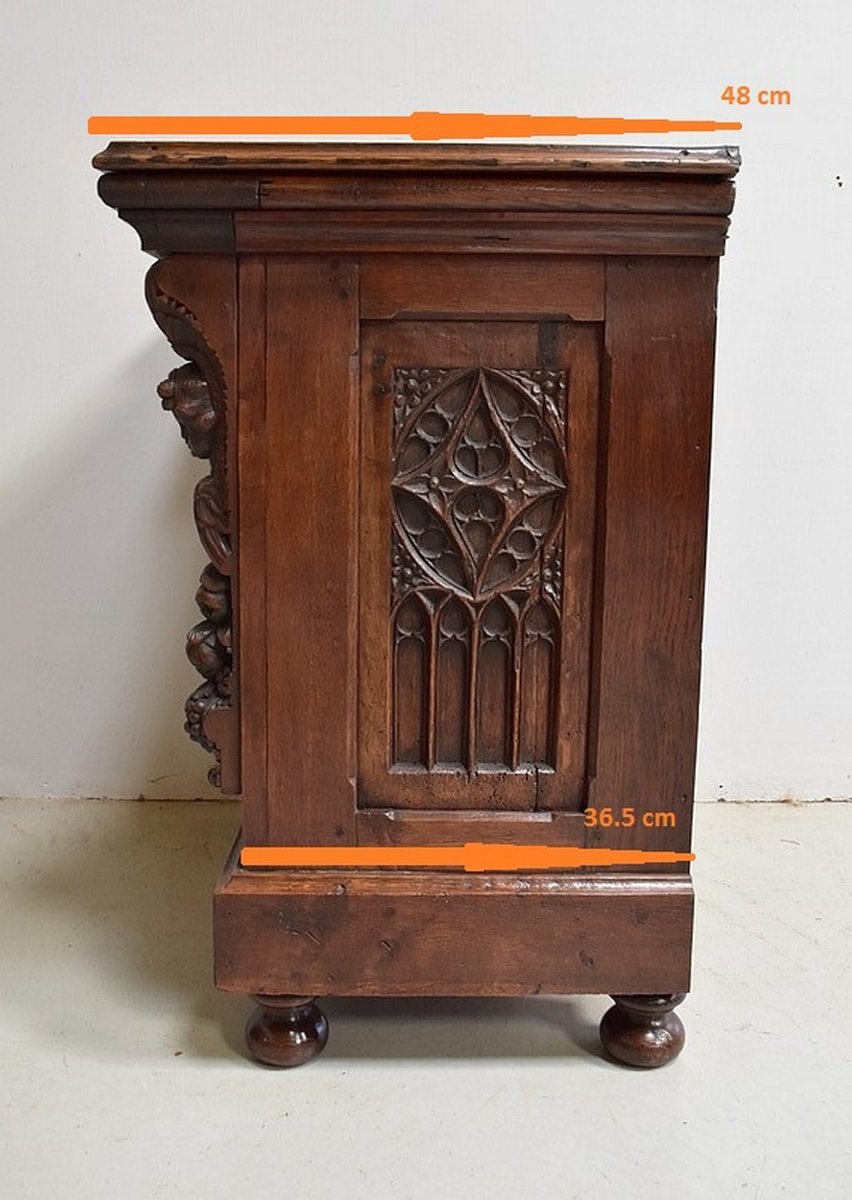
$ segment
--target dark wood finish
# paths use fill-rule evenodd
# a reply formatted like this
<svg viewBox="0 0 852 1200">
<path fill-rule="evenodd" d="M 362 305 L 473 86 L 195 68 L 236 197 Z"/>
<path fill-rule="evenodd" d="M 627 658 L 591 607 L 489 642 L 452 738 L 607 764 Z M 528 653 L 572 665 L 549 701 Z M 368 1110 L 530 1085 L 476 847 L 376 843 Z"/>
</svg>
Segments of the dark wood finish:
<svg viewBox="0 0 852 1200">
<path fill-rule="evenodd" d="M 653 1068 L 665 1065 L 678 1056 L 685 1044 L 685 1031 L 679 1016 L 672 1009 L 685 998 L 683 993 L 656 995 L 613 995 L 614 1004 L 603 1017 L 600 1026 L 600 1034 L 605 1050 L 619 1062 L 635 1067 Z"/>
<path fill-rule="evenodd" d="M 631 985 L 649 993 L 688 990 L 693 897 L 689 878 L 531 873 L 525 876 L 419 871 L 266 871 L 261 874 L 234 869 L 215 896 L 216 983 L 227 990 L 273 993 L 287 985 L 309 995 L 508 995 L 618 992 Z"/>
<path fill-rule="evenodd" d="M 593 844 L 677 851 L 689 849 L 697 724 L 709 462 L 717 266 L 714 261 L 663 262 L 639 259 L 608 262 L 606 340 L 610 377 L 606 421 L 606 466 L 600 510 L 603 523 L 599 538 L 598 644 L 594 655 L 595 715 L 588 803 L 596 808 L 632 806 L 636 811 L 637 826 L 600 830 Z M 674 812 L 676 825 L 646 828 L 641 825 L 643 814 L 656 811 Z"/>
<path fill-rule="evenodd" d="M 267 732 L 268 649 L 266 523 L 269 446 L 267 436 L 266 341 L 266 259 L 244 255 L 237 263 L 238 313 L 238 381 L 240 402 L 236 414 L 236 443 L 240 469 L 239 506 L 239 536 L 237 548 L 238 577 L 243 594 L 252 598 L 236 612 L 237 645 L 241 664 L 240 710 L 241 716 L 243 827 L 246 838 L 255 845 L 269 842 Z"/>
<path fill-rule="evenodd" d="M 715 212 L 724 216 L 731 210 L 731 187 L 725 178 L 709 182 L 667 177 L 665 187 L 636 178 L 588 174 L 567 181 L 542 175 L 514 174 L 508 179 L 460 178 L 456 175 L 414 174 L 395 174 L 388 171 L 369 175 L 355 181 L 344 176 L 331 179 L 326 175 L 300 175 L 298 179 L 274 177 L 260 179 L 256 203 L 244 205 L 265 210 L 314 208 L 405 209 L 478 209 L 484 206 L 506 211 L 619 212 L 623 211 L 670 212 L 679 214 Z"/>
<path fill-rule="evenodd" d="M 567 179 L 532 173 L 491 176 L 486 180 L 457 174 L 415 173 L 391 162 L 383 171 L 371 171 L 361 165 L 355 178 L 352 173 L 284 174 L 262 171 L 225 174 L 199 170 L 121 171 L 102 177 L 98 190 L 105 202 L 127 213 L 146 210 L 223 211 L 334 209 L 497 209 L 501 211 L 630 212 L 727 215 L 732 207 L 732 190 L 727 178 L 699 180 L 668 175 L 650 182 L 640 177 L 587 173 Z"/>
<path fill-rule="evenodd" d="M 364 325 L 362 348 L 363 446 L 361 557 L 360 807 L 536 809 L 577 807 L 583 794 L 596 456 L 599 348 L 596 327 L 545 324 L 407 321 Z"/>
<path fill-rule="evenodd" d="M 356 753 L 356 710 L 357 526 L 358 514 L 357 263 L 276 257 L 267 264 L 267 417 L 265 434 L 270 448 L 266 492 L 267 636 L 276 639 L 268 658 L 267 708 L 269 780 L 268 835 L 273 844 L 354 844 Z"/>
<path fill-rule="evenodd" d="M 255 1059 L 268 1066 L 290 1068 L 302 1065 L 317 1057 L 325 1047 L 328 1036 L 328 1025 L 325 1016 L 311 997 L 255 995 L 258 1006 L 249 1018 L 246 1027 L 246 1040 L 248 1048 Z"/>
<path fill-rule="evenodd" d="M 210 210 L 228 211 L 260 207 L 261 182 L 259 176 L 224 174 L 199 170 L 159 173 L 148 171 L 122 171 L 100 177 L 98 188 L 99 194 L 105 203 L 120 210 L 137 212 L 152 209 L 175 209 L 198 213 L 206 213 Z"/>
<path fill-rule="evenodd" d="M 534 254 L 720 255 L 723 251 L 728 219 L 716 216 L 594 212 L 571 213 L 509 212 L 490 210 L 483 214 L 457 210 L 449 214 L 432 210 L 390 210 L 334 211 L 239 212 L 234 215 L 234 244 L 238 252 L 397 253 L 472 254 L 511 253 Z M 172 216 L 156 227 L 138 225 L 144 248 L 156 251 L 173 247 Z M 122 213 L 132 224 L 134 214 Z"/>
<path fill-rule="evenodd" d="M 479 257 L 474 264 L 463 258 L 446 259 L 388 254 L 377 260 L 367 256 L 361 267 L 361 320 L 421 319 L 447 317 L 565 321 L 602 321 L 605 313 L 605 263 L 599 258 L 562 258 L 538 259 L 492 256 Z"/>
<path fill-rule="evenodd" d="M 175 210 L 171 208 L 132 210 L 118 209 L 121 218 L 131 224 L 139 234 L 142 248 L 158 256 L 163 256 L 177 252 L 218 253 L 232 253 L 235 247 L 236 239 L 233 214 L 228 211 L 205 210 L 200 212 Z"/>
<path fill-rule="evenodd" d="M 421 845 L 462 845 L 467 842 L 494 842 L 525 845 L 584 845 L 585 821 L 583 813 L 558 811 L 531 812 L 467 811 L 446 811 L 422 809 L 374 809 L 359 810 L 356 814 L 356 832 L 358 845 L 394 846 Z"/>
<path fill-rule="evenodd" d="M 202 574 L 196 599 L 204 617 L 187 635 L 187 656 L 206 681 L 189 696 L 186 706 L 186 731 L 217 759 L 210 773 L 211 782 L 234 794 L 240 792 L 239 700 L 232 640 L 232 578 L 235 572 L 232 549 L 232 515 L 236 507 L 235 458 L 230 429 L 230 398 L 234 392 L 236 348 L 235 328 L 236 312 L 235 267 L 229 260 L 190 260 L 178 257 L 153 267 L 146 278 L 146 297 L 152 314 L 177 354 L 188 360 L 187 365 L 174 369 L 158 389 L 164 408 L 173 412 L 192 455 L 210 461 L 210 472 L 195 487 L 193 508 L 200 539 L 211 560 Z"/>
<path fill-rule="evenodd" d="M 529 170 L 574 176 L 597 172 L 612 175 L 672 175 L 731 178 L 736 174 L 740 161 L 737 148 L 729 146 L 691 148 L 567 145 L 352 143 L 216 143 L 174 142 L 112 142 L 92 160 L 96 169 L 103 171 L 143 170 L 154 172 L 191 169 L 205 172 L 262 169 L 289 174 L 320 169 L 331 172 L 398 170 L 408 172 L 437 172 L 458 171 L 488 175 L 503 170 L 517 175 Z"/>
<path fill-rule="evenodd" d="M 108 173 L 99 181 L 100 196 L 137 229 L 144 249 L 158 255 L 180 252 L 384 253 L 585 255 L 594 254 L 721 255 L 739 159 L 732 147 L 680 149 L 658 148 L 448 145 L 444 146 L 288 144 L 114 143 L 93 162 Z"/>
<path fill-rule="evenodd" d="M 187 704 L 188 731 L 218 757 L 223 788 L 242 795 L 244 829 L 214 892 L 216 983 L 259 999 L 247 1035 L 253 1055 L 276 1066 L 305 1061 L 321 1050 L 328 1029 L 310 995 L 511 995 L 608 991 L 617 1002 L 601 1023 L 605 1048 L 620 1061 L 647 1066 L 671 1060 L 684 1042 L 674 1006 L 689 987 L 693 890 L 686 865 L 483 874 L 452 870 L 242 870 L 240 844 L 410 846 L 484 841 L 681 851 L 689 849 L 698 696 L 718 255 L 723 252 L 738 157 L 729 147 L 692 149 L 562 146 L 116 143 L 97 157 L 101 194 L 163 260 L 150 271 L 147 296 L 156 320 L 185 362 L 159 389 L 193 453 L 211 464 L 195 495 L 195 518 L 210 559 L 198 593 L 203 619 L 189 634 L 189 654 L 204 679 Z M 633 822 L 586 828 L 585 808 L 633 810 Z"/>
</svg>

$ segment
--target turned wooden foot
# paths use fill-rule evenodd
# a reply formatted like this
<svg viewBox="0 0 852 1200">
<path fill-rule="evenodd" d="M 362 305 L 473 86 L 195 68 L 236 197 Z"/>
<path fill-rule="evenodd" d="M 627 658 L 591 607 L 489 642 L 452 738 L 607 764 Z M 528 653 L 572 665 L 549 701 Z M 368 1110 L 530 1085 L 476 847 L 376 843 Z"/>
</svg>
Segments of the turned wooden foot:
<svg viewBox="0 0 852 1200">
<path fill-rule="evenodd" d="M 673 1060 L 682 1050 L 685 1040 L 685 1030 L 680 1018 L 673 1010 L 684 998 L 684 994 L 650 995 L 613 996 L 614 1004 L 605 1014 L 600 1025 L 600 1036 L 605 1049 L 614 1059 L 631 1066 L 649 1068 L 662 1066 Z"/>
<path fill-rule="evenodd" d="M 305 1064 L 319 1055 L 325 1047 L 328 1036 L 328 1024 L 325 1016 L 311 997 L 254 995 L 258 1006 L 249 1018 L 246 1028 L 246 1039 L 248 1048 L 255 1059 L 269 1066 L 289 1068 Z"/>
</svg>

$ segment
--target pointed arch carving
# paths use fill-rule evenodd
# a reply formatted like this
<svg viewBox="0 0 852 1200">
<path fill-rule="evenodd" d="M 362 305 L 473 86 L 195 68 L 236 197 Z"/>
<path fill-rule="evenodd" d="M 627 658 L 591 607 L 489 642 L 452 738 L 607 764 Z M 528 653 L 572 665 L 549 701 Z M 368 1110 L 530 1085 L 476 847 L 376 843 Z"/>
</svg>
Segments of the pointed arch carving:
<svg viewBox="0 0 852 1200">
<path fill-rule="evenodd" d="M 394 369 L 394 431 L 392 475 L 392 623 L 415 602 L 423 615 L 423 639 L 415 674 L 422 694 L 421 725 L 416 757 L 394 751 L 394 766 L 404 769 L 523 770 L 554 765 L 553 706 L 550 699 L 542 712 L 542 688 L 550 697 L 555 687 L 556 649 L 562 598 L 562 546 L 568 481 L 565 451 L 567 372 L 553 369 L 509 370 L 477 367 L 401 367 Z M 395 705 L 406 678 L 395 641 Z"/>
</svg>

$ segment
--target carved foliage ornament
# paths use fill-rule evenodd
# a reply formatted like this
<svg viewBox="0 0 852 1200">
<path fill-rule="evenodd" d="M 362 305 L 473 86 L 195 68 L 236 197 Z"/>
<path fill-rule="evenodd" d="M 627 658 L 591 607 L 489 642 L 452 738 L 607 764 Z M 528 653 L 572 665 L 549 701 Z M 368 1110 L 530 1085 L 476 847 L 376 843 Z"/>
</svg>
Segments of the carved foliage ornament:
<svg viewBox="0 0 852 1200">
<path fill-rule="evenodd" d="M 192 455 L 210 461 L 210 472 L 195 486 L 194 512 L 200 538 L 212 562 L 203 570 L 196 599 L 204 619 L 187 634 L 187 656 L 205 680 L 186 701 L 186 732 L 206 750 L 216 755 L 217 763 L 209 772 L 211 783 L 221 785 L 220 748 L 210 736 L 207 719 L 211 712 L 232 706 L 231 592 L 230 579 L 232 556 L 226 470 L 225 380 L 220 361 L 204 338 L 197 318 L 188 308 L 164 293 L 156 284 L 156 263 L 146 279 L 146 297 L 153 316 L 178 355 L 190 361 L 172 371 L 157 389 L 164 409 L 173 412 Z"/>
</svg>

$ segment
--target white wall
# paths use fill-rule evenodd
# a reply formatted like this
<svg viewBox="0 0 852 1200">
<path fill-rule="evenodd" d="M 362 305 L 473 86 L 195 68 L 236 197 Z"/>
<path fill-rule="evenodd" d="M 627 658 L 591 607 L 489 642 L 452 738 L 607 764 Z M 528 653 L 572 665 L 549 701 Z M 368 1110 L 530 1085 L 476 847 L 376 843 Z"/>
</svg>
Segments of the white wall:
<svg viewBox="0 0 852 1200">
<path fill-rule="evenodd" d="M 214 0 L 5 5 L 0 42 L 3 171 L 2 404 L 0 543 L 2 554 L 0 790 L 11 795 L 207 796 L 206 758 L 181 733 L 183 698 L 198 679 L 182 656 L 184 630 L 195 621 L 194 582 L 204 560 L 190 517 L 190 487 L 200 468 L 185 452 L 172 418 L 160 411 L 153 387 L 176 361 L 144 308 L 141 279 L 148 264 L 133 231 L 98 201 L 89 158 L 104 142 L 84 132 L 91 113 L 405 113 L 419 109 L 727 119 L 730 110 L 717 99 L 726 84 L 791 89 L 791 108 L 742 109 L 742 135 L 681 137 L 688 144 L 738 140 L 744 157 L 728 255 L 722 262 L 713 487 L 698 795 L 704 798 L 849 797 L 852 748 L 850 405 L 850 195 L 850 9 L 842 0 L 743 4 L 741 0 L 571 3 L 497 0 L 366 0 L 362 3 L 280 0 L 231 5 Z"/>
</svg>

